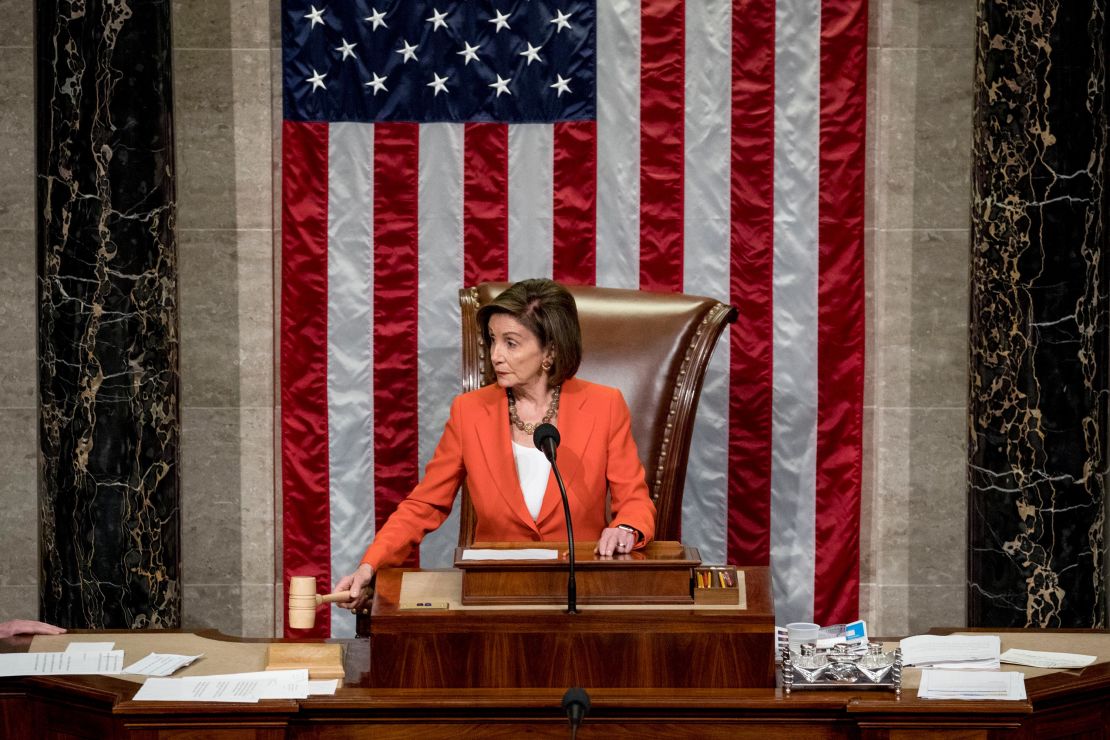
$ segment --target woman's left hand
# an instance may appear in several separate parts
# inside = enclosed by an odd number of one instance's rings
[[[637,535],[625,529],[616,527],[603,529],[595,548],[595,554],[606,557],[631,553],[636,544]]]

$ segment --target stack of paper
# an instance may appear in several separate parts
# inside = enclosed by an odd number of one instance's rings
[[[196,655],[191,656],[172,654],[152,653],[146,657],[124,668],[123,673],[163,677],[170,675],[180,668],[188,666],[203,655]]]
[[[1081,668],[1091,664],[1096,660],[1098,656],[1080,654],[1026,650],[1020,649],[1009,649],[1000,656],[1001,662],[1044,668]]]
[[[920,635],[903,639],[900,644],[903,662],[907,666],[925,666],[941,669],[974,670],[998,670],[1000,666],[1000,638],[995,635],[949,635],[945,636],[929,635]]]
[[[338,679],[320,680],[309,680],[307,668],[290,670],[175,678],[149,678],[134,696],[134,700],[163,701],[241,702],[253,703],[266,699],[305,699],[311,694],[334,694],[338,684]]]
[[[124,650],[100,652],[85,652],[77,651],[0,654],[0,676],[57,675],[107,674],[120,674],[124,655]]]
[[[970,700],[1026,700],[1024,674],[1016,672],[974,672],[939,670],[923,670],[918,693],[918,698],[929,699]]]

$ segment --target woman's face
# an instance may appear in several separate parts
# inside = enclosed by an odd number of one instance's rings
[[[515,388],[521,386],[528,386],[542,380],[545,388],[547,372],[542,367],[543,360],[550,357],[550,352],[541,347],[538,337],[510,314],[498,313],[490,317],[489,325],[491,361],[498,385],[504,388]]]

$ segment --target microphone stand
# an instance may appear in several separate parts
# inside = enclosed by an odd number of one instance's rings
[[[569,508],[569,502],[565,486],[556,462],[556,453],[560,438],[557,428],[553,425],[546,423],[538,426],[533,432],[533,441],[536,447],[542,451],[550,462],[557,482],[563,505],[567,531],[569,568],[568,581],[568,614],[577,614],[576,596],[575,563],[575,549],[572,520]]]
[[[552,453],[551,459],[553,471],[559,488],[564,510],[568,539],[569,572],[568,577],[568,614],[577,614],[576,601],[575,556],[575,547],[572,522],[569,510],[569,503],[565,487],[560,473]]]

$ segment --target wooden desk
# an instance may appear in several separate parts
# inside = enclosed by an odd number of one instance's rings
[[[559,606],[461,608],[456,596],[449,610],[401,610],[401,581],[407,570],[383,570],[378,576],[370,628],[371,653],[370,686],[389,688],[422,689],[471,688],[565,688],[571,686],[603,686],[613,688],[769,688],[774,686],[774,618],[771,605],[769,568],[745,568],[746,599],[743,608],[654,605],[585,605],[573,616]]]
[[[277,740],[281,738],[461,738],[568,737],[566,721],[559,708],[562,689],[376,689],[367,687],[365,669],[370,659],[367,640],[347,642],[347,680],[336,696],[297,701],[270,701],[252,705],[149,703],[130,700],[138,684],[103,676],[0,679],[0,738],[125,738],[139,740],[182,740],[190,738]],[[917,700],[911,692],[896,701],[893,694],[845,691],[797,692],[786,698],[779,689],[633,689],[589,688],[593,706],[579,733],[581,740],[657,737],[708,738],[862,738],[866,740],[929,738],[977,739],[1106,738],[1110,733],[1110,663],[1099,663],[1078,672],[1060,672],[1027,680],[1028,702],[954,702]],[[26,650],[29,640],[0,641],[0,650]]]

